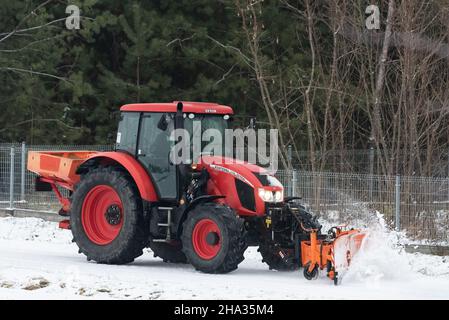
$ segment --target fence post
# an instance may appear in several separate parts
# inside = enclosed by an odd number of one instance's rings
[[[448,165],[447,169],[448,169],[447,175],[448,179],[448,202],[449,200],[449,149],[448,151],[448,155],[447,153],[448,158],[447,167]]]
[[[374,147],[372,146],[370,147],[369,156],[369,172],[370,176],[369,181],[369,201],[372,201],[373,195],[373,183],[374,165]]]
[[[288,160],[288,165],[289,165],[287,173],[288,173],[288,178],[289,178],[291,177],[293,165],[292,164],[292,145],[288,145],[288,154],[287,152]],[[291,180],[289,179],[288,186],[288,196],[293,196],[293,192],[294,184],[293,179]]]
[[[400,198],[401,182],[400,177],[398,174],[396,177],[396,181],[395,188],[396,186],[395,197],[395,227],[396,231],[400,231]]]
[[[298,170],[294,169],[293,170],[292,184],[291,195],[292,197],[296,197],[296,193],[297,179],[297,171]]]
[[[13,215],[14,211],[14,190],[15,164],[15,148],[11,146],[10,159],[10,193],[9,204],[9,208],[7,208],[11,215]]]
[[[21,195],[20,199],[21,201],[25,201],[25,186],[26,168],[26,158],[25,160],[26,154],[26,146],[25,142],[22,142],[21,159]]]

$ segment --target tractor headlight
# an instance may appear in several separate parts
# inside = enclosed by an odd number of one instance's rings
[[[265,202],[273,202],[274,196],[273,197],[273,192],[269,190],[266,190],[262,188],[260,188],[258,192],[260,198]]]
[[[284,199],[283,195],[283,191],[273,191],[260,188],[258,191],[259,197],[265,202],[272,202],[270,203],[277,202],[282,202]]]
[[[283,191],[276,191],[274,194],[274,202],[283,202],[284,198]]]

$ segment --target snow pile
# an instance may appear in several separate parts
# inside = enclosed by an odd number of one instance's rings
[[[409,258],[411,268],[414,272],[419,273],[429,278],[432,277],[437,277],[441,278],[449,276],[449,256],[435,256],[422,254],[418,253],[413,254],[409,254],[410,260]]]
[[[16,240],[33,241],[59,243],[71,243],[71,233],[58,228],[56,222],[51,222],[36,218],[22,218],[6,217],[0,219],[0,240]]]
[[[406,253],[401,243],[404,234],[389,230],[382,215],[377,213],[369,223],[367,228],[368,234],[359,253],[354,257],[350,267],[345,276],[343,281],[346,283],[355,282],[361,282],[370,285],[377,285],[382,280],[400,280],[405,281],[409,280],[412,275],[412,270],[409,259],[410,255]]]
[[[393,230],[392,226],[387,224],[382,214],[376,211],[373,211],[362,205],[358,204],[353,206],[357,207],[358,215],[343,215],[338,211],[328,211],[320,221],[323,226],[323,231],[328,230],[330,227],[338,225],[346,225],[367,231],[368,235],[365,240],[361,249],[353,259],[349,269],[340,273],[343,285],[361,285],[372,288],[377,287],[388,282],[407,282],[417,278],[423,281],[430,280],[435,277],[442,278],[449,276],[449,257],[443,257],[428,255],[417,253],[411,254],[406,252],[404,245],[416,242],[407,238],[405,232],[398,232]]]
[[[56,223],[33,218],[0,218],[0,299],[191,299],[396,299],[449,299],[449,258],[405,253],[401,245],[403,235],[389,231],[380,215],[374,215],[370,226],[371,232],[366,250],[353,258],[350,270],[343,278],[341,286],[335,287],[323,271],[316,281],[307,281],[302,275],[302,270],[291,272],[270,271],[262,261],[256,247],[250,247],[245,254],[245,259],[236,271],[226,275],[206,274],[197,271],[189,264],[169,264],[156,257],[148,250],[133,263],[126,265],[104,265],[86,261],[86,257],[78,253],[78,248],[71,241],[71,231],[59,230]]]

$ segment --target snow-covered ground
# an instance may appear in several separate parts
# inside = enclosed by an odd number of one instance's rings
[[[406,254],[396,243],[397,235],[385,232],[382,227],[372,231],[366,249],[353,260],[352,268],[344,277],[341,285],[336,287],[322,273],[316,281],[308,281],[303,278],[301,271],[286,273],[271,271],[262,262],[255,248],[250,248],[246,254],[246,259],[235,272],[224,275],[209,275],[198,272],[188,265],[167,264],[154,257],[149,250],[132,264],[123,266],[100,265],[93,262],[87,262],[84,256],[79,254],[76,245],[71,243],[71,232],[57,229],[57,224],[33,218],[0,218],[0,299],[267,299],[449,299],[449,257],[428,256],[419,254]]]

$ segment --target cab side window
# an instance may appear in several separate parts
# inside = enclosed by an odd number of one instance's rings
[[[116,149],[119,150],[125,151],[133,155],[136,155],[137,141],[138,131],[139,125],[140,113],[136,112],[124,112],[121,116],[121,120],[119,124],[116,143]]]

